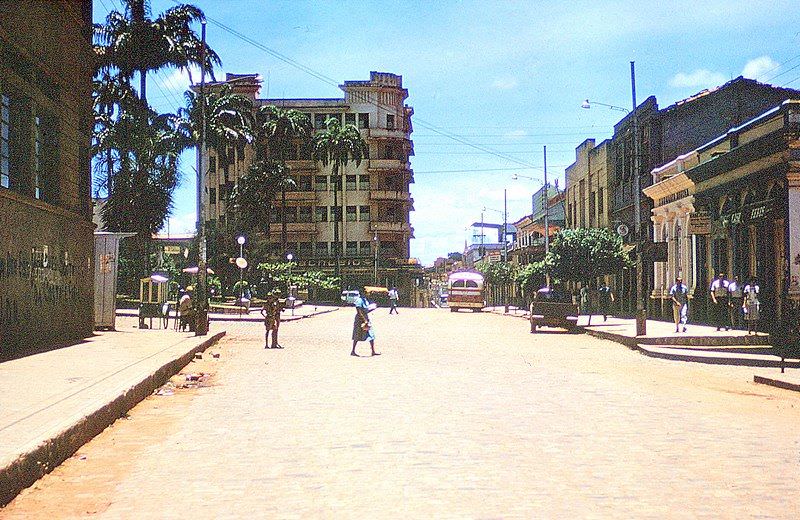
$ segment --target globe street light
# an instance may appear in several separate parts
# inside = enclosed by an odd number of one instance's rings
[[[243,246],[246,241],[246,237],[242,236],[237,237],[237,242],[240,247],[240,255],[236,260],[236,264],[240,270],[240,278],[239,283],[240,287],[239,310],[239,315],[241,318],[241,310],[243,303],[243,273],[244,269],[247,265],[246,261],[243,256]]]
[[[294,307],[295,299],[292,295],[292,261],[294,256],[291,252],[286,254],[286,256],[288,263],[289,276],[288,291],[288,299],[291,303],[291,315],[294,315]]]

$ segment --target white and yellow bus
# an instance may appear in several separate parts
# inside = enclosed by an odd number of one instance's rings
[[[474,271],[457,271],[449,275],[448,280],[448,302],[451,312],[456,312],[460,309],[470,309],[474,312],[480,312],[485,305],[484,277],[481,273]]]

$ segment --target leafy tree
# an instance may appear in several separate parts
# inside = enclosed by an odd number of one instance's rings
[[[341,178],[344,169],[351,160],[358,166],[364,158],[368,157],[368,148],[357,127],[351,124],[342,125],[338,119],[328,118],[325,123],[325,129],[317,132],[313,139],[313,157],[325,166],[332,163],[332,171],[334,198],[334,206],[338,215],[334,215],[334,225],[335,261],[336,277],[339,277],[339,258],[340,252],[339,223],[344,219],[344,212],[339,206],[338,193],[342,186]]]
[[[533,296],[539,288],[543,287],[546,283],[547,267],[544,261],[539,261],[522,266],[518,271],[516,275],[515,280],[527,300],[532,300]]]
[[[517,268],[515,264],[508,262],[494,262],[482,264],[479,269],[484,274],[485,280],[494,294],[495,298],[499,298],[503,300],[504,304],[508,307],[508,289],[515,281],[517,274]]]
[[[310,140],[313,129],[309,117],[305,114],[297,110],[280,108],[273,105],[266,105],[259,108],[257,115],[257,142],[256,151],[257,155],[262,154],[265,147],[269,150],[269,157],[280,162],[288,170],[286,161],[290,154],[291,148],[295,146],[298,139],[305,145]],[[287,225],[285,213],[286,205],[286,183],[281,185],[281,209],[280,213],[281,227],[281,248],[284,253],[287,248]]]
[[[191,25],[205,19],[202,10],[192,5],[184,4],[178,5],[153,18],[149,0],[122,0],[124,6],[123,13],[113,9],[107,16],[104,24],[94,24],[94,50],[96,57],[96,67],[98,71],[113,72],[124,82],[129,85],[135,74],[139,74],[139,98],[146,103],[146,74],[170,67],[188,70],[191,78],[191,65],[199,66],[202,59],[202,42]],[[213,66],[222,64],[219,56],[206,45],[206,68],[213,77]]]
[[[600,276],[617,273],[625,267],[631,267],[631,260],[623,248],[623,243],[620,236],[605,228],[581,228],[562,230],[555,236],[545,261],[553,276],[561,280],[587,283],[595,281]]]
[[[286,186],[293,186],[294,182],[288,174],[288,169],[278,162],[269,160],[254,161],[245,175],[240,178],[229,197],[230,207],[234,210],[238,223],[239,229],[246,232],[259,232],[269,233],[270,215],[273,210],[273,204],[279,190]]]
[[[459,252],[450,252],[452,253],[448,253],[447,258],[450,260],[459,261],[463,261],[463,254]]]

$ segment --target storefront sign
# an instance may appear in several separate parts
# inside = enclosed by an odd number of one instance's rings
[[[711,221],[710,214],[706,211],[696,211],[690,215],[688,230],[688,234],[693,235],[709,235],[711,232]]]
[[[179,255],[183,252],[181,246],[173,245],[167,245],[165,246],[164,247],[164,253],[170,255]]]

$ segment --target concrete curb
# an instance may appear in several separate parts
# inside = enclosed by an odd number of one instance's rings
[[[734,356],[723,352],[703,350],[694,350],[683,348],[666,348],[640,344],[636,349],[641,353],[650,357],[679,361],[684,361],[700,363],[775,368],[779,368],[783,365],[790,368],[800,368],[800,361],[788,359],[783,362],[779,356],[768,354],[754,354],[740,353]]]
[[[263,317],[259,316],[253,316],[243,315],[241,318],[236,315],[212,315],[209,321],[222,323],[227,322],[263,322]],[[334,308],[326,309],[305,315],[287,316],[281,318],[281,322],[294,321],[336,311],[340,309],[340,307],[336,307]],[[117,311],[117,316],[130,317],[138,317],[138,312],[125,309]]]
[[[6,505],[24,489],[31,485],[71,456],[86,443],[169,380],[194,358],[195,353],[204,351],[227,333],[223,331],[212,336],[179,357],[168,362],[149,375],[94,411],[85,416],[79,418],[72,424],[62,429],[30,451],[20,454],[16,460],[7,466],[0,469],[0,507]]]
[[[797,384],[782,380],[756,375],[755,374],[754,379],[754,383],[764,384],[788,390],[800,392],[800,384]]]

